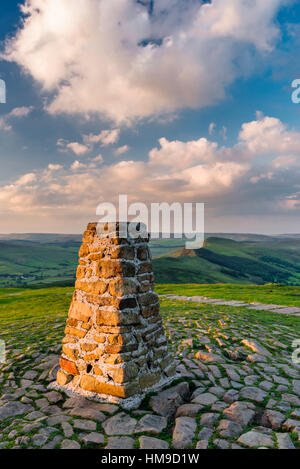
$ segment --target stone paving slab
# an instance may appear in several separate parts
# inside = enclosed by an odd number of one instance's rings
[[[274,305],[258,303],[247,303],[234,300],[228,301],[220,299],[212,299],[200,296],[195,296],[191,297],[175,295],[161,295],[169,299],[181,301],[187,301],[205,304],[212,304],[228,306],[239,307],[246,307],[247,309],[261,311],[269,311],[280,314],[295,315],[300,315],[300,308],[294,307],[289,307],[282,305]]]
[[[299,314],[300,312],[300,308],[292,307],[286,307],[288,308],[278,309],[274,309],[273,312],[284,314]]]
[[[229,301],[226,301],[222,302],[223,305],[234,306],[240,307],[248,305],[249,304],[244,302],[233,300]]]
[[[285,318],[278,316],[270,323],[260,321],[260,314],[245,311],[243,315],[233,306],[225,310],[218,305],[188,305],[185,312],[175,306],[165,308],[163,316],[169,342],[173,349],[178,380],[165,389],[150,396],[135,410],[128,412],[117,405],[96,403],[83,397],[69,398],[64,393],[54,393],[48,390],[54,381],[61,350],[60,342],[63,336],[63,326],[61,318],[48,323],[46,332],[44,323],[25,323],[23,328],[2,325],[1,334],[5,334],[7,349],[7,362],[0,365],[0,449],[132,449],[165,449],[176,450],[181,448],[202,449],[254,449],[258,448],[277,449],[300,449],[300,366],[293,362],[291,345],[299,336],[299,328],[285,325]]]
[[[248,304],[246,304],[248,309],[251,309],[259,311],[262,310],[271,311],[277,309],[277,310],[286,308],[284,307],[286,306],[272,305],[263,305],[265,304],[257,305],[253,306],[251,303],[250,307]]]

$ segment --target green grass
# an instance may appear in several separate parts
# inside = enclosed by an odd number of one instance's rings
[[[238,241],[222,238],[207,238],[203,248],[193,251],[187,251],[182,248],[167,253],[163,256],[154,259],[154,269],[158,283],[189,283],[210,284],[219,283],[242,284],[256,284],[261,285],[271,283],[279,283],[287,285],[300,285],[300,239],[277,240],[272,238],[267,241]]]
[[[6,336],[11,336],[12,329],[15,345],[25,340],[31,343],[42,341],[45,347],[45,337],[51,342],[51,337],[56,338],[61,334],[62,339],[64,325],[72,296],[73,288],[69,287],[57,288],[26,289],[0,289],[0,336],[4,341]],[[293,299],[293,294],[300,294],[300,288],[282,287],[241,287],[222,285],[211,286],[187,285],[158,285],[156,291],[161,294],[172,293],[194,296],[204,294],[211,297],[229,299],[241,299],[249,301],[262,301],[271,303],[275,302],[280,304],[299,305],[299,300]],[[238,315],[242,318],[251,316],[269,324],[273,321],[287,325],[300,324],[300,319],[296,317],[290,317],[268,312],[249,311],[244,308],[220,307],[183,302],[175,302],[161,298],[161,309],[163,317],[169,317],[171,310],[180,313],[189,310],[208,312],[217,310]],[[24,331],[29,325],[28,335],[24,336]],[[56,329],[52,329],[54,322]],[[273,288],[273,292],[267,291]]]
[[[221,337],[224,344],[220,352],[226,357],[242,345],[241,340],[247,337],[254,337],[271,351],[276,365],[287,364],[287,358],[293,353],[292,342],[300,333],[300,318],[293,316],[287,316],[264,311],[260,312],[239,307],[211,305],[174,301],[161,297],[161,311],[170,345],[179,362],[184,358],[194,359],[197,350],[207,350],[201,339],[204,335],[210,339],[210,346],[218,348],[217,339]],[[0,383],[0,393],[13,392],[7,386],[10,374],[14,374],[18,387],[25,371],[31,369],[39,363],[42,355],[43,361],[56,360],[59,353],[69,306],[72,299],[73,288],[53,288],[35,289],[0,289],[0,338],[6,342],[9,362],[3,365],[1,371],[3,379]],[[22,436],[21,430],[23,426],[22,415],[14,419],[13,427],[11,426],[12,419],[1,422],[0,429],[4,441],[9,441],[6,437],[14,426]],[[249,352],[245,347],[241,357],[235,360],[234,365],[238,368],[246,364],[253,369],[254,374],[258,373],[259,365],[245,361]],[[187,292],[192,292],[198,285],[158,286],[157,290],[172,289],[178,293],[185,293],[181,289],[185,288]],[[170,443],[174,421],[170,421],[169,426],[157,437]],[[280,402],[281,394],[271,391],[268,396]],[[191,392],[194,388],[195,380],[185,378],[180,380],[189,382]],[[147,397],[140,408],[148,410],[150,396]],[[62,436],[61,426],[57,424],[57,432],[54,432],[51,438],[58,434]],[[184,345],[184,339],[192,339],[193,345]],[[222,376],[226,376],[223,367],[216,364]],[[248,429],[249,431],[260,423],[255,420]],[[80,432],[76,430],[72,438],[77,441]],[[197,418],[197,435],[200,428],[200,414]],[[208,446],[212,449],[214,437],[220,437],[215,433]],[[43,398],[43,392],[36,395],[33,400]],[[100,422],[97,427],[97,432],[103,432]],[[38,382],[46,387],[48,382],[43,380]],[[14,444],[13,439],[6,447],[11,448]],[[279,342],[285,347],[283,356]],[[260,287],[253,286],[253,293]],[[196,438],[191,447],[195,448]],[[221,327],[219,323],[221,319],[224,323]],[[106,435],[104,445],[108,444]],[[203,408],[201,414],[208,410]],[[291,377],[283,375],[291,381]],[[136,415],[130,414],[136,419]],[[29,436],[33,436],[33,431]]]
[[[188,322],[200,316],[203,317],[212,317],[216,313],[220,320],[223,316],[225,320],[230,317],[235,322],[235,326],[240,327],[242,331],[244,322],[251,322],[251,323],[272,328],[273,324],[289,327],[293,327],[295,331],[300,331],[300,318],[295,316],[282,315],[266,311],[249,310],[242,307],[221,306],[202,304],[190,302],[180,302],[167,299],[161,298],[160,302],[161,306],[161,313],[164,319],[172,319],[172,315],[179,316],[186,315],[186,319]],[[189,337],[189,332],[186,336]]]
[[[11,335],[10,328],[12,328],[15,343],[17,347],[19,340],[23,343],[24,337],[23,330],[30,326],[30,332],[28,335],[28,340],[33,342],[52,334],[51,326],[54,322],[61,321],[62,328],[67,315],[68,310],[72,297],[73,288],[48,288],[46,289],[0,289],[0,335],[3,340]]]
[[[154,259],[153,264],[155,276],[158,283],[180,283],[185,284],[186,282],[193,283],[211,283],[211,284],[219,282],[224,283],[233,283],[242,284],[248,282],[244,279],[234,277],[222,272],[219,266],[204,259],[200,259],[197,257],[171,257],[166,256],[158,259]]]
[[[181,285],[177,285],[156,285],[156,291],[160,294],[173,294],[187,296],[205,296],[216,299],[233,300],[239,300],[251,303],[256,302],[268,304],[274,304],[300,307],[300,287],[294,287],[275,285],[266,285],[262,286],[252,285],[234,285],[226,284],[204,285],[191,284]]]
[[[10,287],[11,286],[29,286],[59,281],[66,281],[74,278],[78,261],[78,252],[80,244],[70,242],[58,244],[43,244],[27,242],[0,242],[0,286]]]
[[[212,237],[205,240],[204,249],[189,251],[184,250],[185,242],[180,239],[154,240],[150,242],[150,246],[153,258],[153,267],[157,283],[172,284],[186,283],[213,284],[221,283],[241,285],[261,285],[272,283],[290,285],[300,285],[300,239],[281,239],[260,237],[241,241],[223,238],[220,234],[220,238]],[[40,285],[57,285],[67,286],[74,280],[78,259],[78,252],[80,245],[79,237],[67,237],[56,235],[37,235],[31,239],[29,235],[29,239],[22,240],[16,239],[0,241],[0,287],[28,287]]]

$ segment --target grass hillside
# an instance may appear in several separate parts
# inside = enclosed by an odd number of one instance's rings
[[[300,287],[269,284],[260,286],[256,285],[243,285],[221,284],[206,284],[202,285],[196,284],[172,285],[162,284],[155,287],[158,294],[165,295],[169,294],[187,296],[203,296],[214,299],[233,300],[242,301],[248,303],[259,303],[277,305],[283,305],[293,307],[300,307]]]
[[[100,451],[123,446],[138,449],[165,447],[167,452],[179,451],[176,439],[181,433],[187,452],[190,448],[199,452],[199,446],[209,449],[260,448],[300,448],[298,425],[299,409],[299,368],[295,360],[295,341],[299,338],[300,317],[224,305],[203,304],[160,298],[160,309],[171,353],[175,359],[177,378],[168,388],[169,403],[152,391],[135,409],[127,410],[118,405],[70,399],[65,393],[50,391],[49,384],[54,382],[61,352],[67,314],[72,297],[73,288],[0,289],[0,338],[5,344],[6,351],[0,363],[0,449],[92,449]],[[169,419],[158,416],[158,403],[165,402]],[[240,424],[224,425],[234,412],[240,418]],[[177,415],[190,414],[182,421],[189,424],[179,431]],[[286,290],[291,287],[274,287],[275,292]],[[184,286],[172,287],[177,294]],[[146,438],[152,445],[142,445]]]
[[[0,242],[0,286],[21,286],[60,282],[73,281],[78,261],[78,252],[80,244],[72,242],[62,243],[44,244],[22,241],[15,241],[11,242],[5,241]]]
[[[154,262],[154,267],[157,283],[174,284],[192,283],[199,284],[214,284],[219,283],[240,285],[278,283],[289,285],[300,285],[300,240],[297,236],[288,238],[233,234],[228,239],[223,237],[211,237],[206,239],[203,249],[185,251],[185,241],[180,239],[158,240],[153,240],[150,245]],[[81,242],[81,237],[77,235],[37,235],[0,235],[0,287],[47,285],[73,285],[78,259],[78,252]]]
[[[252,241],[237,241],[221,238],[210,238],[206,240],[203,248],[195,251],[187,251],[182,248],[169,253],[154,260],[154,267],[158,283],[202,283],[206,284],[215,283],[248,284],[256,284],[261,285],[269,283],[278,283],[294,285],[300,285],[300,239],[280,239],[256,242]]]

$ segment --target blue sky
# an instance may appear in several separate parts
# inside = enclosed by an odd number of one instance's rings
[[[206,202],[206,226],[208,231],[277,233],[284,232],[300,232],[300,189],[299,185],[300,127],[300,106],[291,102],[291,82],[299,77],[300,2],[270,0],[251,4],[243,0],[214,0],[206,6],[199,0],[155,0],[152,12],[135,0],[119,0],[104,9],[97,0],[86,0],[84,12],[77,11],[71,1],[32,0],[27,2],[27,17],[23,25],[18,1],[4,0],[1,4],[0,33],[1,46],[0,77],[5,80],[7,88],[7,104],[0,104],[0,220],[0,232],[80,232],[85,223],[95,218],[97,204],[103,201],[115,201],[119,193],[127,193],[131,201]]]

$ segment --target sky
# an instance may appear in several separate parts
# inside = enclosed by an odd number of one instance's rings
[[[7,92],[6,103],[0,105],[0,233],[40,232],[81,233],[88,222],[97,220],[96,209],[100,202],[116,203],[120,194],[127,194],[129,202],[158,203],[205,203],[206,232],[300,233],[300,105],[292,102],[292,82],[300,77],[299,55],[300,37],[300,2],[289,0],[79,0],[2,0],[0,18],[0,79],[5,81]]]

